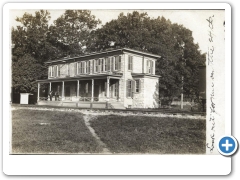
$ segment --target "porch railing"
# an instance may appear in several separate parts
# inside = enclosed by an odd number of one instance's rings
[[[91,102],[92,98],[92,97],[80,97],[79,96],[78,101],[82,101]],[[48,101],[51,99],[48,97],[39,97],[39,101]],[[71,101],[75,98],[71,97],[66,97],[63,99],[70,101]],[[99,98],[97,97],[93,97],[93,102],[94,101],[99,101]],[[62,97],[58,97],[57,101],[62,101]],[[55,96],[54,97],[53,95],[52,100],[55,101]]]

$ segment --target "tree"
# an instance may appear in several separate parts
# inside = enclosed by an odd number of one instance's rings
[[[193,42],[192,32],[181,25],[176,24],[172,24],[170,20],[166,20],[164,17],[152,18],[148,17],[147,13],[140,13],[135,11],[126,15],[121,13],[116,20],[113,20],[107,23],[103,27],[92,32],[95,42],[91,44],[91,51],[98,51],[105,50],[109,48],[121,48],[126,47],[135,49],[160,55],[162,57],[156,61],[156,73],[162,76],[160,79],[159,88],[161,96],[171,97],[180,95],[182,84],[182,77],[184,77],[184,92],[190,94],[197,94],[198,74],[198,66],[204,64],[205,58],[198,49],[198,45]],[[111,46],[111,41],[115,42],[115,47]]]
[[[17,21],[21,23],[21,25],[16,28],[12,28],[12,42],[15,46],[12,52],[13,56],[16,57],[21,57],[25,54],[27,53],[34,57],[39,62],[43,62],[47,60],[53,56],[58,53],[57,49],[50,44],[47,39],[48,28],[48,24],[51,17],[49,12],[48,11],[40,10],[41,11],[36,11],[34,15],[27,13],[24,14],[21,18],[17,16],[16,21]],[[12,59],[16,61],[16,58]]]
[[[91,31],[97,27],[101,22],[99,19],[95,19],[95,15],[91,15],[91,12],[87,10],[66,10],[65,13],[55,20],[53,25],[50,26],[48,35],[49,41],[50,42],[59,49],[60,49],[62,53],[59,53],[59,56],[65,56],[67,55],[74,56],[82,54],[87,50],[88,44],[88,43],[91,39]]]
[[[15,62],[14,63],[12,67],[12,76],[13,81],[12,83],[16,93],[17,91],[18,93],[23,92],[37,92],[37,86],[36,79],[40,79],[43,77],[47,78],[46,77],[47,73],[46,67],[45,67],[41,64],[33,57],[29,54],[25,54]]]

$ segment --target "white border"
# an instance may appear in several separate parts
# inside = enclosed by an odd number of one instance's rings
[[[231,158],[227,158],[219,155],[115,155],[41,155],[9,155],[9,121],[10,111],[9,104],[10,100],[9,71],[9,63],[8,59],[10,59],[9,52],[10,47],[9,36],[9,9],[47,9],[55,9],[56,7],[59,9],[74,9],[78,7],[82,9],[156,9],[156,7],[161,7],[161,9],[225,9],[226,13],[226,22],[231,22],[231,8],[229,4],[223,3],[216,4],[210,3],[206,4],[194,3],[196,4],[177,3],[173,4],[169,3],[160,4],[156,3],[126,3],[114,3],[114,6],[108,3],[83,3],[79,4],[71,3],[63,3],[59,4],[51,3],[44,4],[38,3],[18,3],[10,4],[4,4],[3,11],[3,41],[5,45],[3,48],[3,71],[4,77],[3,82],[4,86],[3,91],[3,103],[4,107],[3,122],[3,173],[10,175],[38,175],[42,174],[47,175],[204,175],[228,175],[231,171]],[[231,115],[231,65],[230,61],[231,53],[231,25],[226,25],[226,53],[225,57],[229,57],[225,65],[226,70],[225,83],[227,88],[225,89],[226,109],[225,128],[226,134],[231,134],[231,123],[230,119]]]

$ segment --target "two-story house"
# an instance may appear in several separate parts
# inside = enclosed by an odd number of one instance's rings
[[[81,102],[88,102],[97,103],[102,102],[111,104],[113,108],[117,108],[121,107],[126,108],[158,108],[158,90],[159,76],[155,74],[155,70],[156,60],[161,56],[126,48],[118,49],[95,53],[87,54],[76,57],[71,57],[55,60],[47,61],[48,69],[48,79],[44,80],[37,80],[38,84],[38,103],[41,104],[42,100],[46,100],[50,101],[49,98],[44,97],[40,97],[40,83],[48,83],[49,87],[48,91],[58,92],[60,96],[59,100],[63,102],[73,102],[78,103],[78,106],[81,107]]]

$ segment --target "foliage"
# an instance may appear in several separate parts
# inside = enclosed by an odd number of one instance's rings
[[[19,61],[13,61],[12,67],[13,87],[15,89],[19,92],[36,92],[37,90],[37,86],[36,79],[41,79],[39,78],[45,77],[46,79],[47,71],[45,66],[44,66],[40,63],[34,58],[29,54],[26,54],[17,60]]]
[[[181,25],[173,24],[168,20],[163,17],[153,18],[148,17],[147,13],[141,13],[134,11],[133,13],[129,13],[125,16],[122,12],[118,17],[118,19],[108,22],[101,28],[92,33],[95,38],[95,42],[91,44],[90,50],[95,51],[99,51],[111,48],[115,48],[126,47],[152,53],[160,55],[162,57],[157,61],[156,68],[156,73],[161,76],[159,87],[161,96],[171,97],[180,95],[182,84],[182,77],[184,77],[184,93],[191,95],[197,95],[198,91],[197,87],[198,83],[198,66],[204,64],[205,60],[205,56],[200,53],[198,45],[193,42],[192,32]],[[115,43],[115,47],[111,46],[113,41]]]
[[[48,11],[41,10],[35,12],[35,16],[26,12],[22,17],[17,17],[16,21],[22,24],[12,29],[12,67],[13,71],[12,78],[12,86],[15,92],[36,92],[36,85],[35,81],[38,79],[45,79],[47,74],[44,64],[47,60],[59,58],[66,56],[68,54],[74,55],[83,53],[82,48],[87,42],[91,31],[101,22],[99,20],[95,20],[95,16],[92,16],[90,11],[82,10],[66,10],[64,14],[55,21],[53,25],[49,26],[49,21],[51,17]]]
[[[61,50],[65,56],[67,55],[74,56],[79,55],[85,52],[87,47],[88,43],[91,39],[90,34],[91,36],[91,31],[97,27],[101,22],[100,19],[96,20],[94,15],[91,15],[91,12],[87,10],[66,10],[65,13],[55,20],[53,25],[50,26],[49,31],[48,37],[50,42]]]

